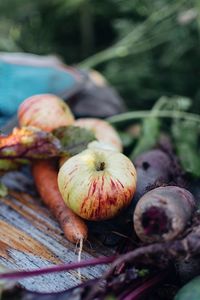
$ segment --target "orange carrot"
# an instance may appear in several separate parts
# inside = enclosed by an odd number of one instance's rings
[[[65,204],[61,195],[58,188],[57,179],[57,171],[51,161],[47,160],[40,160],[33,163],[32,171],[36,186],[41,197],[43,201],[46,205],[51,211],[59,223],[64,232],[66,238],[73,243],[77,243],[87,239],[87,235],[88,231],[87,226],[83,220],[78,216],[71,211]]]

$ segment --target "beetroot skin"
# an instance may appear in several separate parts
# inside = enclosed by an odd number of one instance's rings
[[[175,238],[183,232],[191,218],[195,208],[195,201],[193,195],[188,191],[186,189],[175,186],[167,186],[163,187],[159,187],[150,191],[143,196],[138,202],[135,210],[133,218],[134,224],[134,228],[138,236],[142,241],[150,243],[164,240],[166,241],[171,240]]]

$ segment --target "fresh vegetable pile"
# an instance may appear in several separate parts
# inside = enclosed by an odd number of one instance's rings
[[[194,300],[199,299],[198,285],[200,278],[193,279],[198,273],[195,268],[191,267],[189,278],[183,279],[188,267],[198,263],[200,252],[200,234],[199,195],[194,187],[198,186],[200,174],[199,145],[200,119],[198,115],[187,112],[191,104],[189,99],[177,97],[170,99],[163,97],[157,101],[151,111],[137,111],[114,116],[106,120],[84,118],[76,120],[67,105],[58,97],[48,94],[34,96],[24,101],[18,109],[19,128],[15,128],[11,134],[6,136],[2,134],[0,138],[0,172],[16,169],[25,164],[30,166],[36,187],[45,205],[49,208],[61,227],[66,238],[73,243],[81,246],[90,236],[90,226],[96,222],[102,222],[102,226],[112,226],[113,232],[118,238],[117,246],[112,245],[116,251],[114,256],[101,258],[31,271],[1,272],[0,279],[6,281],[55,272],[111,263],[109,270],[100,278],[82,283],[64,293],[65,296],[77,292],[82,299],[105,299],[110,296],[114,299],[171,299],[182,300],[189,299],[190,289],[195,289]],[[6,196],[7,188],[1,183],[0,191],[2,196]],[[194,280],[178,292],[179,288],[190,279]]]

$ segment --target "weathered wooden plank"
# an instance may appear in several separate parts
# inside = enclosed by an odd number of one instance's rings
[[[8,196],[0,199],[0,263],[6,267],[12,269],[30,269],[64,262],[67,263],[76,261],[78,257],[77,253],[78,247],[67,241],[57,223],[53,218],[48,210],[44,207],[39,198],[30,195],[26,193],[10,191]],[[79,279],[77,271],[73,271],[66,273],[49,275],[32,278],[21,281],[22,286],[29,290],[41,292],[50,292],[61,291],[78,283]],[[88,259],[92,257],[96,257],[113,253],[113,250],[107,248],[100,242],[96,240],[91,235],[90,241],[85,243],[82,255],[82,259]],[[99,266],[99,267],[83,269],[81,272],[82,280],[84,280],[100,276],[105,269],[105,266]]]

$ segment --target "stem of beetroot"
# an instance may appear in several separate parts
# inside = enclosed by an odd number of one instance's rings
[[[152,278],[145,282],[137,288],[124,297],[123,296],[123,300],[138,300],[143,294],[154,286],[161,282],[164,278],[165,279],[168,274],[168,272],[162,272],[164,273],[160,273]]]
[[[68,264],[64,264],[47,267],[28,271],[27,270],[13,271],[2,273],[0,273],[0,280],[5,279],[10,279],[17,280],[26,278],[34,276],[44,275],[47,274],[60,272],[73,270],[75,269],[98,265],[107,264],[113,262],[116,258],[116,256],[111,256],[109,257],[104,257],[92,259],[87,260],[79,262]]]

